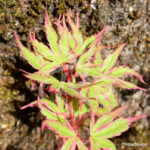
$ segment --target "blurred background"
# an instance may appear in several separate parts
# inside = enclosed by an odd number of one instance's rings
[[[126,90],[115,88],[114,92],[121,106],[128,104],[128,108],[123,114],[128,117],[139,115],[147,115],[147,118],[142,119],[131,125],[130,129],[119,137],[112,139],[112,140],[116,145],[118,150],[150,150],[150,68],[150,0],[0,0],[0,150],[57,150],[56,140],[53,134],[46,129],[42,134],[40,128],[42,117],[37,108],[29,108],[24,110],[20,110],[20,107],[32,101],[36,100],[38,91],[38,84],[35,84],[35,89],[31,92],[31,81],[24,77],[19,69],[22,69],[28,72],[34,72],[35,70],[25,61],[16,44],[14,37],[14,32],[17,32],[23,44],[29,48],[31,48],[31,44],[28,37],[29,33],[29,29],[32,33],[36,29],[36,38],[42,42],[46,42],[44,30],[44,24],[45,8],[47,7],[50,19],[52,22],[56,21],[60,14],[66,14],[68,9],[73,20],[75,17],[75,13],[79,11],[80,17],[80,28],[85,38],[86,37],[97,33],[107,25],[107,28],[101,41],[103,45],[108,45],[112,47],[112,49],[106,49],[102,51],[104,58],[122,43],[127,42],[127,44],[119,57],[118,64],[128,66],[141,74],[146,83],[143,85],[138,79],[128,76],[125,80],[130,81],[147,90],[146,92],[138,90]]]

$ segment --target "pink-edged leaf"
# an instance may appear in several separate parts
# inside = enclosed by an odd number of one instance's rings
[[[129,122],[128,119],[120,118],[116,120],[106,126],[106,127],[99,130],[92,136],[96,137],[107,138],[111,138],[117,136],[119,136],[121,133],[126,131],[127,129],[128,131],[129,125],[128,126]]]
[[[33,45],[42,56],[51,61],[56,61],[57,62],[58,61],[58,57],[54,55],[50,49],[45,45],[41,42],[39,42],[39,41],[35,39],[36,40],[32,40],[32,43]]]
[[[58,40],[58,36],[56,32],[52,26],[52,25],[49,19],[48,14],[46,11],[45,23],[45,27],[47,39],[49,43],[49,45],[54,54],[59,57],[60,54],[59,49],[57,44]]]
[[[133,70],[127,67],[125,67],[121,66],[117,68],[113,68],[111,71],[110,75],[108,76],[115,77],[123,77],[125,75],[133,75],[140,79],[141,82],[145,83],[143,79],[142,80],[142,76]]]
[[[23,55],[28,62],[32,67],[36,69],[40,69],[41,68],[41,64],[39,59],[34,53],[29,50],[24,46],[23,46],[18,37],[16,33],[15,32],[15,37],[17,44],[21,51]]]
[[[60,86],[64,91],[73,96],[79,96],[79,93],[74,89],[69,86],[69,83],[64,82],[60,82]]]
[[[63,123],[65,123],[65,121],[63,117],[64,116],[59,116],[55,114],[57,113],[54,113],[51,111],[45,108],[43,105],[39,104],[38,105],[39,109],[40,107],[41,113],[42,115],[46,117],[46,118],[50,120],[57,121],[59,120]]]
[[[91,58],[91,56],[92,56],[97,52],[104,48],[104,46],[101,46],[95,47],[95,45],[94,45],[90,47],[89,50],[82,55],[81,55],[79,59],[76,67],[80,67],[80,65],[87,61],[87,60]]]
[[[134,121],[147,117],[146,115],[140,115],[142,116],[130,117],[132,118],[127,118],[129,121],[129,126],[132,122],[136,122]]]
[[[41,68],[39,71],[39,73],[42,73],[40,74],[44,73],[48,73],[48,74],[53,71],[57,69],[60,65],[62,63],[56,62],[50,62],[48,63],[42,67]]]
[[[76,41],[77,48],[75,49],[75,53],[79,54],[78,49],[79,51],[79,46],[80,48],[83,43],[83,38],[81,32],[79,30],[79,26],[76,26],[71,19],[69,12],[67,12],[67,16],[68,22],[72,30],[73,34],[73,36]],[[78,21],[77,22],[79,21],[78,14],[77,12],[77,19]],[[76,23],[78,24],[80,23]]]
[[[39,96],[37,102],[39,109],[40,107],[40,110],[43,116],[44,115],[47,119],[52,120],[59,121],[57,120],[61,121],[61,123],[65,124],[66,121],[65,120],[64,114],[60,113],[59,112],[59,111],[55,105],[55,104],[49,101],[49,103],[47,100],[43,99],[40,99]]]
[[[64,27],[66,32],[67,32],[68,39],[68,43],[70,48],[73,49],[75,48],[76,44],[75,40],[72,34],[70,33],[72,32],[69,32],[67,27],[66,24],[65,20],[65,16],[63,16],[63,27]]]
[[[29,107],[33,107],[37,106],[37,101],[33,101],[35,102],[32,102],[26,105],[21,107],[21,110],[25,109]]]
[[[89,97],[92,98],[96,98],[99,102],[106,110],[110,111],[117,106],[117,102],[114,96],[111,91],[111,89],[105,88],[102,87],[98,85],[95,85],[90,87]]]
[[[81,74],[79,75],[85,74],[90,76],[97,77],[100,75],[99,69],[96,67],[90,67],[86,66],[91,64],[89,64],[83,64],[79,66],[81,67],[77,69],[77,73]]]
[[[59,49],[61,54],[61,59],[65,59],[67,56],[70,49],[69,47],[68,38],[67,32],[64,31],[61,36],[58,44],[59,45]]]
[[[40,74],[37,72],[35,73],[31,74],[33,73],[29,73],[25,74],[26,77],[35,81],[42,82],[48,84],[54,84],[59,85],[59,80],[58,80],[54,77],[53,76]]]
[[[77,137],[76,139],[77,145],[79,150],[88,150],[88,149],[81,139]]]
[[[101,127],[101,128],[105,128],[107,124],[113,120],[114,119],[114,115],[112,114],[108,114],[106,115],[105,115],[99,118],[96,122],[93,128],[89,129],[92,130],[90,132],[91,136],[95,134],[97,130]]]
[[[139,87],[134,84],[120,79],[116,78],[114,78],[115,80],[114,85],[116,85],[122,88],[131,89],[139,89],[145,91],[147,90],[144,89]]]
[[[102,66],[101,71],[103,73],[107,71],[112,68],[117,60],[118,57],[121,51],[126,44],[121,45],[119,48],[116,49],[114,53],[113,53],[108,56],[107,57],[104,61]]]
[[[68,138],[70,139],[66,140],[61,149],[62,150],[70,150],[70,149],[74,143],[75,143],[74,138]],[[72,150],[72,149],[71,148],[71,150]]]
[[[90,150],[101,150],[101,149],[97,144],[95,140],[90,137],[90,147],[91,145]]]
[[[100,53],[96,53],[95,56],[94,64],[99,64],[99,67],[103,61],[102,57],[101,59],[101,54]]]
[[[66,126],[58,121],[45,120],[42,124],[42,129],[44,129],[44,127],[48,127],[49,129],[53,131],[57,134],[58,134],[62,137],[68,138],[73,137],[77,136],[76,135],[75,132],[71,130]]]
[[[47,106],[48,108],[54,112],[58,113],[62,113],[61,112],[58,108],[56,104],[52,101],[44,98],[40,99],[41,104],[43,104]]]
[[[98,148],[101,148],[107,150],[105,149],[110,150],[116,150],[116,148],[114,144],[109,140],[104,138],[94,137],[92,137],[92,142],[96,149],[92,149],[95,150]]]
[[[42,66],[43,66],[49,61],[47,60],[41,55],[33,44],[32,44],[34,49],[35,53],[38,57]],[[31,32],[29,30],[29,37],[32,43],[32,41],[35,40],[35,30],[33,36],[33,38]]]
[[[84,43],[83,44],[79,50],[78,48],[78,53],[80,54],[84,52],[96,39],[97,38],[93,35],[94,36],[91,36],[85,39]]]
[[[65,103],[63,99],[60,95],[57,94],[56,97],[56,102],[58,107],[61,112],[64,112],[65,110],[64,105],[65,107]]]

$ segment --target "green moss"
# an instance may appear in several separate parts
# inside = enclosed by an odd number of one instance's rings
[[[10,90],[6,87],[0,87],[0,99],[5,100],[5,101],[12,100],[14,97],[13,93],[10,91],[12,90]]]

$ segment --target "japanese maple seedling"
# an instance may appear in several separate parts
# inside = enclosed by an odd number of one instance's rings
[[[114,150],[116,149],[115,145],[111,142],[110,138],[120,135],[127,130],[132,122],[145,116],[139,116],[132,118],[125,118],[120,113],[128,107],[126,106],[118,108],[118,104],[112,91],[113,86],[130,89],[136,89],[145,90],[132,83],[126,81],[121,78],[129,74],[137,77],[140,81],[144,83],[141,75],[127,67],[122,66],[116,67],[115,64],[120,53],[126,44],[123,44],[116,49],[113,53],[108,56],[103,60],[101,56],[101,50],[107,47],[100,44],[100,42],[105,28],[97,34],[84,39],[79,29],[79,15],[77,12],[76,23],[73,22],[70,16],[69,12],[67,12],[67,22],[70,27],[69,29],[66,23],[65,16],[60,16],[58,20],[54,23],[57,27],[57,31],[55,31],[49,19],[47,11],[46,13],[45,22],[45,30],[48,43],[48,46],[38,41],[35,37],[35,32],[33,35],[29,33],[30,40],[34,49],[34,52],[25,47],[20,41],[16,33],[15,36],[17,44],[21,51],[21,52],[30,65],[37,70],[35,73],[30,73],[23,71],[25,76],[30,79],[40,83],[40,87],[47,85],[44,87],[49,87],[46,93],[44,93],[45,89],[43,91],[43,95],[37,97],[37,100],[21,108],[37,106],[40,109],[41,113],[45,118],[42,123],[42,132],[45,127],[52,131],[56,134],[58,141],[58,149],[65,150]],[[89,130],[86,135],[82,134],[84,129]],[[53,91],[54,95],[53,100],[50,95]],[[56,76],[56,71],[60,76],[61,77]]]

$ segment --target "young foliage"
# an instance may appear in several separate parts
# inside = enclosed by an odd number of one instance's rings
[[[25,76],[30,79],[40,83],[40,85],[45,84],[50,87],[47,91],[49,95],[45,93],[46,88],[41,91],[45,94],[41,97],[38,96],[37,100],[21,108],[23,109],[35,106],[39,108],[44,118],[42,125],[42,132],[46,126],[48,129],[53,131],[61,142],[58,145],[58,149],[65,150],[104,150],[108,149],[115,150],[116,148],[114,144],[108,139],[120,135],[127,130],[132,122],[146,116],[140,116],[133,118],[125,118],[121,116],[121,113],[126,107],[116,109],[118,105],[117,101],[112,91],[112,86],[118,86],[122,88],[145,90],[132,83],[123,80],[124,75],[132,75],[138,78],[142,82],[144,82],[141,76],[136,72],[124,66],[115,67],[115,64],[121,51],[126,44],[123,44],[103,60],[100,51],[107,47],[100,44],[100,41],[105,28],[97,34],[84,39],[79,29],[79,15],[77,12],[76,23],[73,22],[70,16],[69,12],[67,12],[67,22],[71,29],[68,28],[65,20],[65,16],[60,16],[56,23],[57,28],[57,32],[54,28],[48,17],[48,13],[46,11],[45,24],[45,30],[48,43],[48,46],[39,41],[35,38],[35,34],[28,33],[33,47],[33,51],[30,50],[21,43],[16,33],[15,36],[17,44],[28,63],[37,70],[35,73],[28,73],[23,71]],[[88,135],[84,138],[82,131],[85,127],[89,129]],[[55,72],[59,72],[60,77],[55,76]],[[51,97],[51,93],[52,91],[55,95],[53,99]],[[63,77],[65,73],[65,78]]]

